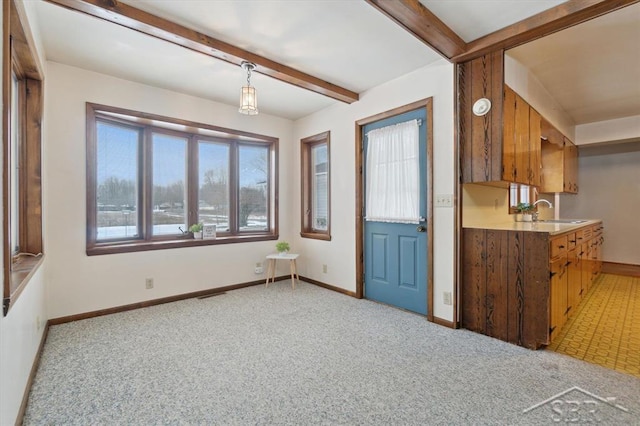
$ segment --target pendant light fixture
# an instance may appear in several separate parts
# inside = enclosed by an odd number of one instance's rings
[[[252,63],[247,61],[242,61],[241,66],[247,73],[247,85],[242,87],[241,89],[240,106],[239,111],[241,114],[252,115],[258,115],[257,100],[257,94],[255,88],[251,86],[250,81],[251,76],[251,72],[256,68],[256,65]]]

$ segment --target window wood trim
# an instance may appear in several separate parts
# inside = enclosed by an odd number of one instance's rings
[[[331,241],[331,170],[330,130],[322,133],[301,139],[300,144],[301,166],[301,228],[300,237],[315,239]],[[312,181],[311,152],[314,146],[326,144],[327,148],[327,230],[317,230],[312,227],[312,193],[313,195]]]
[[[198,246],[273,240],[278,239],[278,142],[277,138],[174,118],[87,102],[86,107],[87,156],[86,171],[87,175],[86,204],[87,217],[86,236],[86,255],[99,255]],[[151,214],[152,200],[152,150],[151,137],[152,133],[157,133],[187,138],[187,155],[188,167],[185,185],[187,200],[198,200],[198,192],[197,177],[194,172],[198,164],[198,154],[199,141],[228,144],[230,149],[229,177],[229,221],[230,231],[218,232],[216,239],[196,240],[187,235],[161,235],[153,236],[151,231],[153,226]],[[142,187],[138,194],[138,208],[140,239],[127,239],[97,240],[97,136],[96,125],[97,121],[111,122],[115,124],[140,129],[139,148],[140,152],[138,178]],[[237,164],[238,151],[241,147],[252,145],[266,147],[268,156],[267,167],[268,172],[267,199],[267,222],[269,229],[265,231],[240,231],[238,221],[239,201],[238,176]],[[186,206],[188,223],[195,223],[198,213],[197,207],[192,209],[194,201],[188,201]],[[186,131],[175,130],[177,125]]]
[[[43,94],[41,69],[24,12],[15,0],[3,1],[3,66],[3,110],[2,116],[3,124],[3,232],[5,236],[3,243],[3,314],[6,315],[43,261],[42,204],[42,185],[41,181]],[[19,123],[21,134],[19,159],[20,167],[18,183],[19,203],[19,256],[14,256],[13,249],[10,245],[11,221],[11,191],[10,168],[12,109],[11,101],[12,85],[12,70],[15,70],[19,81],[20,110]]]

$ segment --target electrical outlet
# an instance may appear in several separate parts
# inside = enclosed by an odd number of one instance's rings
[[[328,269],[326,264],[323,264],[322,267],[322,271],[323,273],[327,273],[327,269]]]
[[[453,205],[453,194],[437,194],[435,197],[435,207],[452,207]]]
[[[263,267],[261,266],[256,266],[254,269],[254,273],[257,274],[261,274],[265,271],[263,271]]]
[[[452,293],[450,292],[443,292],[443,303],[446,305],[452,305]]]
[[[153,278],[147,278],[145,281],[145,288],[148,289],[153,289],[154,285],[154,281]]]
[[[261,267],[262,267],[262,263],[260,262],[256,262],[255,266],[256,268]]]

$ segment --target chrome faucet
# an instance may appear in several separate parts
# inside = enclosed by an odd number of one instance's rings
[[[547,204],[549,208],[553,208],[553,207],[552,203],[545,199],[539,199],[533,203],[534,208],[538,203],[543,202],[547,203]],[[536,211],[534,211],[532,215],[532,220],[534,221],[538,221],[538,212]]]
[[[547,204],[549,208],[553,208],[553,207],[552,203],[545,199],[539,199],[533,203],[533,206],[536,206],[538,203],[543,202],[547,203]]]

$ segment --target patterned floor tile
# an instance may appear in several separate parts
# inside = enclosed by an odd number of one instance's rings
[[[602,274],[591,286],[577,309],[547,349],[551,350],[632,375],[640,377],[640,278]]]

